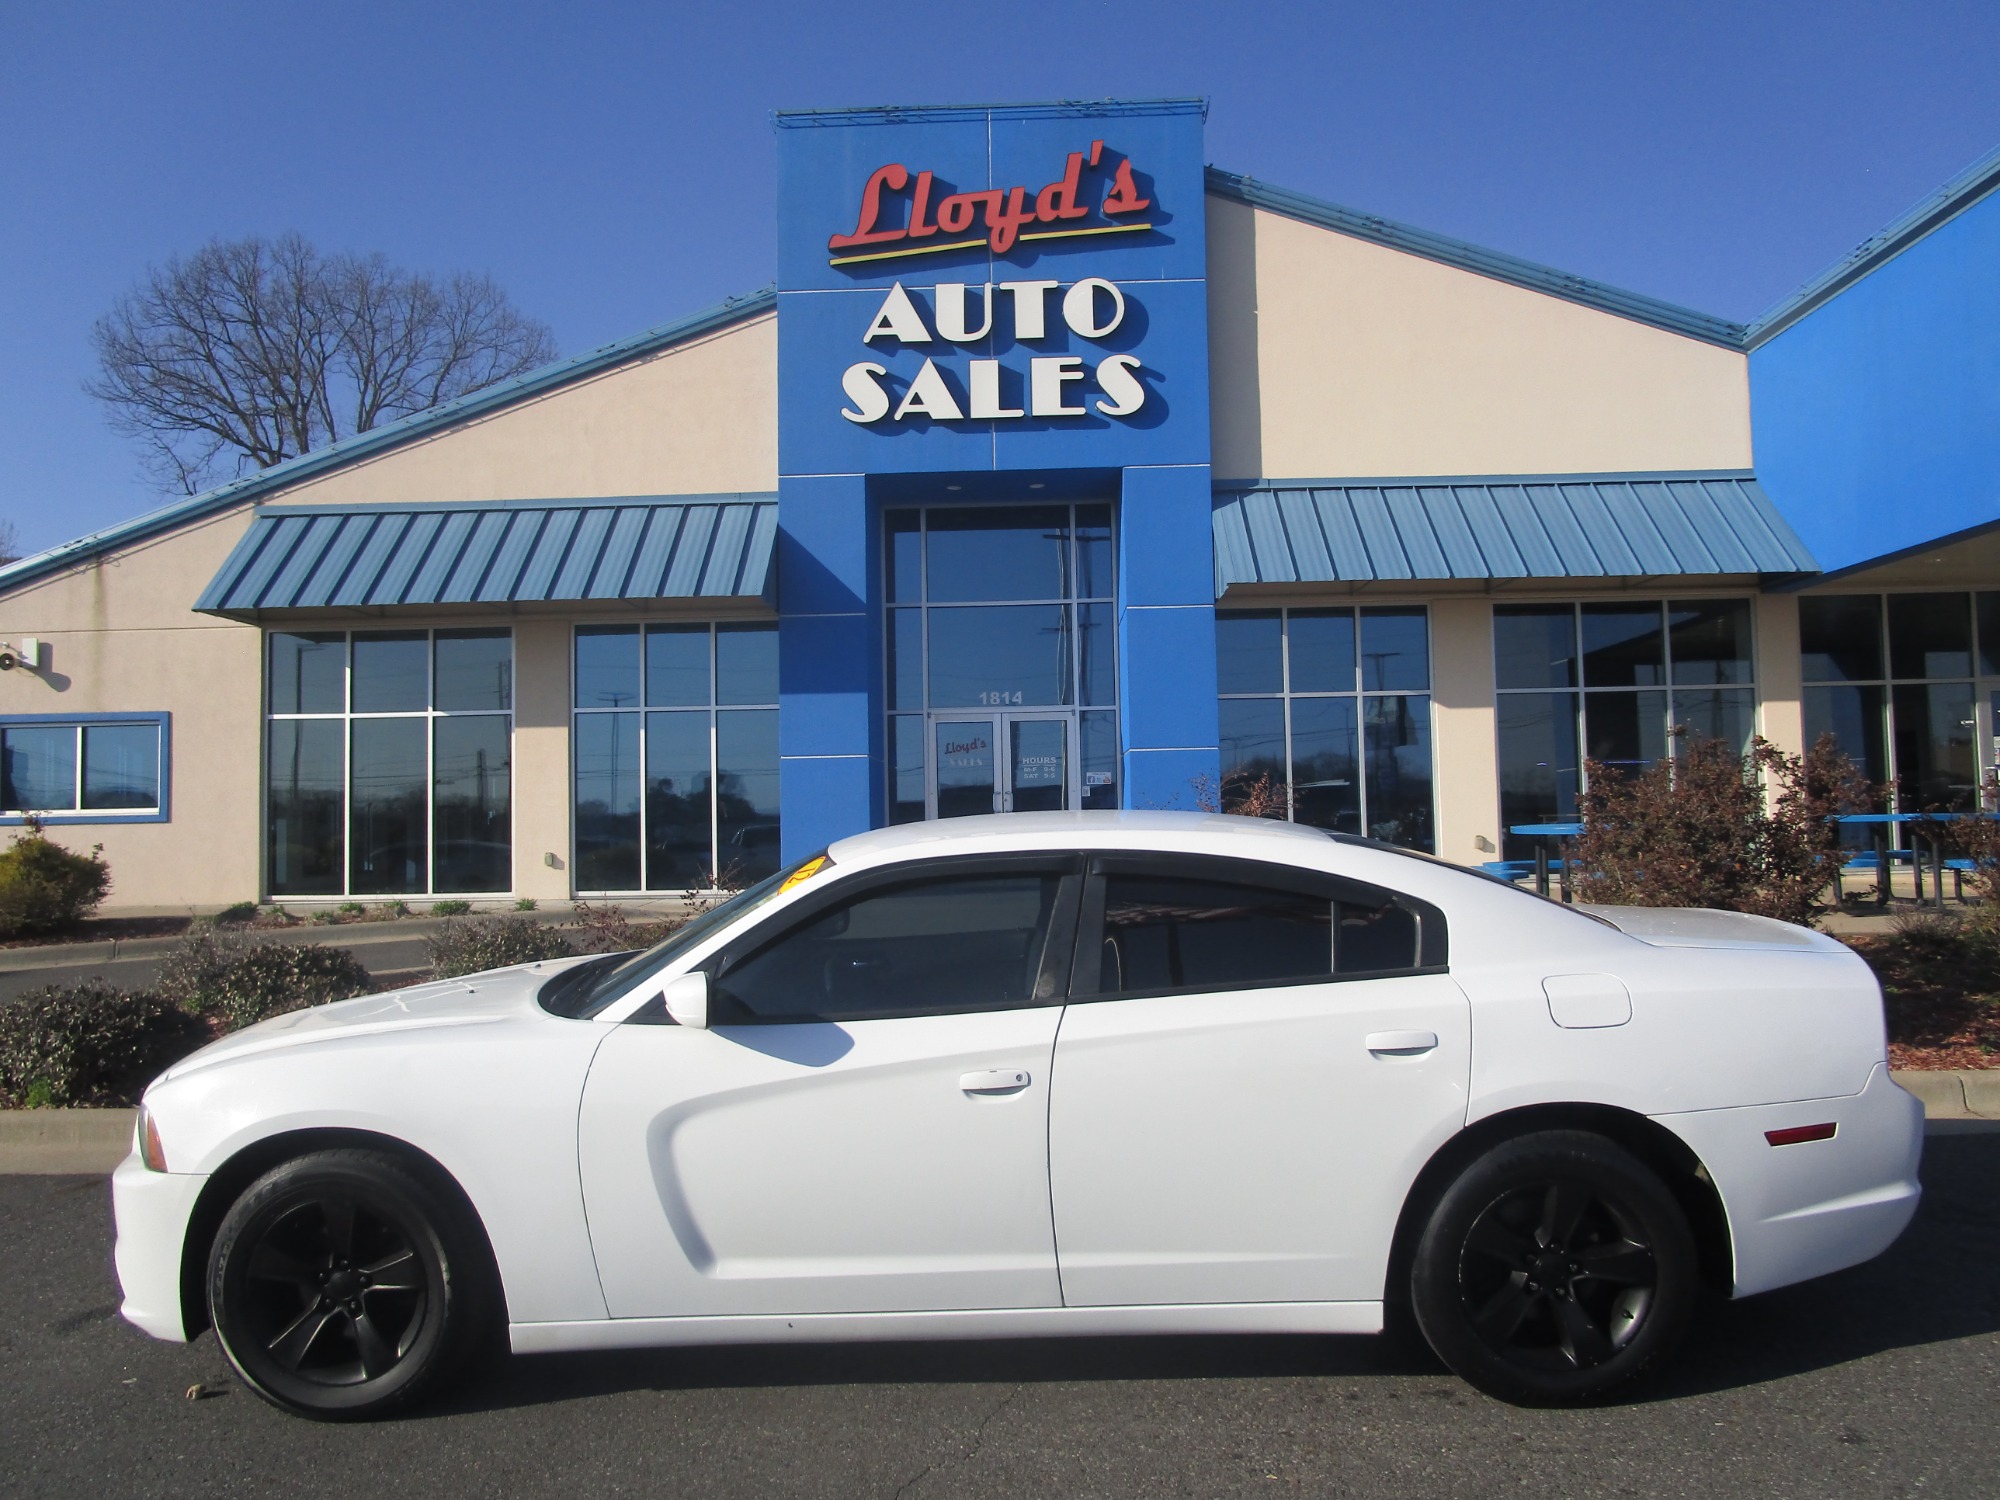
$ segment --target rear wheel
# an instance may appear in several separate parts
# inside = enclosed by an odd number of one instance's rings
[[[1412,1305],[1423,1334],[1441,1359],[1470,1384],[1500,1399],[1524,1405],[1579,1404],[1603,1398],[1656,1366],[1678,1343],[1698,1293],[1696,1254],[1685,1216],[1660,1178],[1632,1155],[1605,1138],[1578,1131],[1547,1131],[1507,1141],[1476,1160],[1445,1190],[1418,1245],[1411,1280]]]
[[[233,1205],[219,1229],[208,1264],[211,1318],[225,1353],[243,1382],[268,1401],[294,1413],[322,1419],[371,1418],[411,1406],[450,1377],[472,1347],[492,1307],[481,1241],[465,1210],[392,1154],[359,1150],[318,1152],[283,1164],[253,1183]]]

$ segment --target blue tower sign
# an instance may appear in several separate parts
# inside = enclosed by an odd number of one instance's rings
[[[1123,805],[1190,805],[1191,784],[1215,772],[1213,649],[1202,106],[1197,100],[1079,105],[867,110],[780,115],[779,416],[784,824],[788,847],[803,850],[917,804],[894,785],[923,777],[927,815],[942,815],[933,765],[916,766],[890,678],[883,515],[977,499],[990,506],[1089,501],[1059,524],[1088,529],[1116,512],[1115,611],[1116,771],[1094,770],[1092,785],[1117,783]],[[996,771],[994,807],[1017,806]],[[915,706],[935,719],[942,698],[935,692]],[[950,674],[930,637],[930,672]],[[1071,709],[1084,702],[1079,656]],[[1077,730],[1103,738],[1110,716]],[[1087,631],[1087,609],[1060,628]]]

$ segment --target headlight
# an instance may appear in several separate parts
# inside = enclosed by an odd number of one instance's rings
[[[151,1171],[165,1173],[168,1169],[163,1147],[157,1125],[148,1108],[142,1104],[139,1108],[135,1126],[135,1146],[141,1155],[144,1165]]]

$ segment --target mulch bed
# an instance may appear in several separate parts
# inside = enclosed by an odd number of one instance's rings
[[[2000,1068],[2000,978],[1993,948],[1963,936],[1918,930],[1884,936],[1854,937],[1846,940],[1873,968],[1884,989],[1891,1067],[1900,1069],[1937,1070]]]

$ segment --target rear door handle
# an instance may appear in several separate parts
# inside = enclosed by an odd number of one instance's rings
[[[1032,1081],[1029,1071],[1018,1069],[1000,1069],[964,1073],[959,1080],[959,1088],[968,1095],[1001,1096],[1019,1093],[1029,1087]]]
[[[1370,1034],[1364,1039],[1367,1050],[1376,1055],[1405,1056],[1417,1055],[1436,1049],[1440,1042],[1435,1032],[1416,1030],[1378,1032]]]

